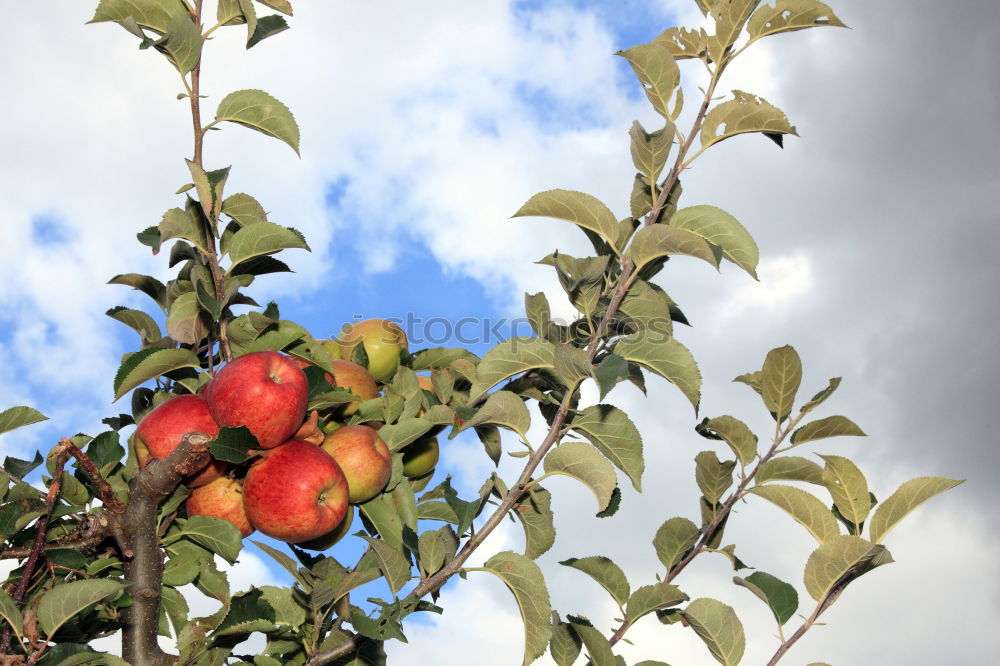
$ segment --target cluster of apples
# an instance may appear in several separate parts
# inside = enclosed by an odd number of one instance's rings
[[[245,538],[255,530],[274,538],[318,550],[329,548],[347,533],[354,515],[349,505],[364,502],[378,495],[387,485],[392,468],[391,453],[373,425],[341,425],[331,418],[320,429],[315,411],[307,421],[308,381],[303,370],[309,363],[271,350],[242,355],[224,366],[198,395],[181,395],[170,398],[148,413],[138,425],[134,438],[137,457],[142,468],[153,458],[162,459],[171,453],[187,432],[203,432],[215,438],[220,428],[245,426],[256,438],[261,449],[241,480],[226,462],[214,460],[184,483],[193,490],[186,502],[187,515],[208,515],[232,522]],[[379,396],[378,382],[392,377],[407,343],[404,332],[387,320],[371,319],[346,327],[339,340],[324,344],[336,356],[351,358],[354,346],[363,343],[369,367],[339,358],[325,378],[334,386],[346,388],[363,400]],[[437,440],[430,437],[410,445],[403,453],[404,474],[410,478],[430,473],[439,458]],[[357,410],[358,402],[341,407],[338,416],[346,416]],[[420,377],[421,389],[433,390],[429,378]]]

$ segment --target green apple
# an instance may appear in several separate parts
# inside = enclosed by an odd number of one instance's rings
[[[403,448],[403,473],[406,477],[413,478],[422,476],[433,470],[439,459],[439,445],[436,437],[424,437]]]
[[[356,346],[361,342],[367,361],[367,368],[377,382],[385,382],[394,375],[399,365],[401,353],[407,350],[408,344],[405,333],[397,324],[385,319],[373,318],[350,324],[345,324],[338,339],[342,359],[353,360]]]

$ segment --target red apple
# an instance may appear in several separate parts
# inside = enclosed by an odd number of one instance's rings
[[[352,524],[355,511],[353,507],[348,507],[348,510],[342,522],[331,532],[318,538],[295,544],[300,547],[316,551],[324,551],[330,548],[342,539],[348,532]]]
[[[385,382],[394,375],[399,364],[401,353],[407,350],[408,343],[405,333],[397,324],[385,319],[373,318],[350,324],[345,324],[338,339],[342,358],[350,361],[355,345],[362,343],[368,359],[368,369],[377,381]]]
[[[191,432],[201,432],[215,438],[220,427],[212,417],[207,404],[201,397],[194,395],[180,395],[168,399],[149,412],[140,422],[135,433],[134,440],[139,467],[144,469],[150,458],[165,459],[180,443],[184,435]],[[185,484],[192,488],[203,486],[223,475],[228,465],[222,461],[212,460],[206,467],[196,474],[185,479]]]
[[[391,452],[376,430],[364,425],[349,425],[337,429],[326,435],[321,448],[333,457],[343,471],[348,483],[350,502],[355,504],[367,501],[381,492],[388,482],[391,472]]]
[[[329,533],[341,522],[347,510],[349,493],[347,481],[340,467],[329,454],[313,444],[294,439],[266,452],[261,460],[251,466],[244,481],[243,499],[247,516],[253,526],[262,533],[277,539],[293,543],[311,540]]]
[[[243,485],[239,480],[227,477],[221,477],[192,491],[186,502],[188,516],[205,515],[228,521],[238,528],[242,536],[246,537],[254,532],[254,527],[250,524],[245,511],[243,501]]]
[[[220,426],[233,427],[246,426],[257,439],[262,448],[273,448],[286,441],[301,425],[305,416],[308,394],[307,380],[305,375],[292,359],[273,351],[262,351],[240,356],[223,367],[212,381],[207,393],[207,402],[212,415]]]

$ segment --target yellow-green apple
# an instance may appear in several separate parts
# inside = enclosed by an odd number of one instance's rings
[[[342,359],[340,347],[336,340],[316,340],[331,356],[335,360]]]
[[[338,339],[342,359],[352,359],[352,354],[356,345],[362,342],[368,361],[368,369],[377,382],[385,382],[393,376],[398,368],[401,352],[406,351],[408,344],[405,333],[397,324],[385,319],[373,318],[350,324],[345,324]]]
[[[273,351],[252,352],[236,358],[220,370],[210,384],[206,400],[212,415],[220,426],[233,427],[246,426],[257,439],[262,449],[273,448],[285,442],[301,425],[305,416],[308,394],[306,375],[291,358]]]
[[[439,445],[436,437],[424,437],[403,448],[403,474],[410,478],[420,477],[432,470],[438,462],[439,456]]]
[[[229,477],[223,476],[203,486],[194,489],[186,501],[187,512],[189,516],[202,515],[214,517],[230,522],[238,529],[244,538],[255,532],[245,512],[243,500],[243,485],[241,481]]]
[[[381,492],[388,482],[391,472],[391,454],[388,447],[376,430],[364,425],[349,425],[337,429],[326,436],[321,446],[340,466],[348,482],[350,503],[355,504],[367,501]]]
[[[343,538],[348,532],[352,524],[355,511],[353,507],[349,506],[346,515],[339,525],[332,532],[317,538],[296,544],[297,546],[316,551],[323,551],[329,549]]]
[[[247,516],[253,526],[262,533],[277,539],[293,543],[311,540],[331,532],[343,519],[348,507],[349,492],[347,481],[341,469],[331,456],[316,445],[293,439],[265,452],[261,459],[251,466],[244,480],[243,499]]]
[[[346,389],[353,393],[363,400],[372,399],[378,397],[379,391],[374,378],[370,372],[362,366],[354,362],[343,360],[334,360],[331,365],[334,372],[333,382],[336,387]],[[338,412],[346,416],[353,414],[358,408],[361,402],[355,401],[343,406]]]
[[[165,459],[180,443],[185,433],[200,432],[214,438],[218,434],[219,426],[212,416],[205,400],[195,395],[180,395],[168,399],[149,412],[140,422],[134,436],[134,443],[139,467],[144,469],[150,458]],[[212,459],[205,468],[184,480],[185,484],[192,488],[202,486],[222,476],[226,471],[227,463]]]

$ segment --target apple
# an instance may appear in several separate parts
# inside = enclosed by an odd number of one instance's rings
[[[339,339],[341,358],[350,360],[355,347],[358,343],[362,344],[368,359],[367,367],[377,382],[385,382],[393,376],[398,368],[401,352],[406,351],[408,344],[405,333],[397,324],[385,319],[373,318],[350,324],[344,324]]]
[[[345,360],[333,360],[332,365],[334,372],[333,381],[334,387],[347,389],[363,400],[373,399],[379,396],[379,391],[375,379],[369,371],[359,364]],[[361,402],[356,401],[347,404],[341,408],[340,413],[347,416],[356,412]]]
[[[436,397],[437,397],[434,389],[432,378],[425,375],[417,375],[417,383],[419,388],[430,393]],[[442,432],[445,426],[441,424],[435,424],[428,432],[426,436],[428,437],[432,437]],[[425,410],[421,409],[416,416],[423,417],[425,414]]]
[[[144,468],[148,463],[150,458],[165,459],[180,443],[184,435],[191,432],[202,432],[213,438],[218,434],[219,428],[217,422],[213,419],[206,401],[195,395],[179,395],[168,399],[149,412],[140,422],[134,436],[134,442],[137,458],[140,468]],[[205,468],[183,481],[187,486],[194,488],[205,485],[223,475],[227,468],[227,463],[213,459]]]
[[[273,448],[283,443],[297,431],[305,417],[308,394],[307,378],[303,372],[291,358],[273,351],[252,352],[236,358],[220,370],[212,381],[207,393],[207,401],[211,414],[220,426],[233,427],[246,426],[264,449]]]
[[[347,480],[349,489],[349,499],[352,504],[364,502],[379,494],[385,487],[391,474],[391,454],[388,447],[376,430],[364,425],[349,425],[337,429],[326,436],[321,446],[340,466]]]
[[[320,537],[296,544],[299,547],[317,551],[323,551],[329,549],[343,538],[348,532],[353,522],[354,515],[355,511],[353,507],[348,507],[347,513],[342,521],[334,530],[327,534]]]
[[[329,533],[341,523],[348,509],[349,492],[347,481],[341,469],[331,456],[315,445],[294,439],[265,452],[261,459],[251,466],[244,481],[243,498],[247,516],[253,526],[263,534],[286,542],[297,543],[310,540]]]
[[[439,459],[439,445],[436,437],[425,437],[410,444],[402,449],[403,457],[403,474],[410,479],[422,476],[433,470]]]
[[[194,489],[186,501],[187,512],[189,516],[204,515],[228,521],[240,530],[241,535],[245,538],[254,532],[254,528],[249,521],[244,508],[243,497],[243,485],[239,480],[223,476],[203,486]]]
[[[316,340],[331,356],[335,360],[342,359],[340,347],[337,341],[332,339],[330,340]]]

